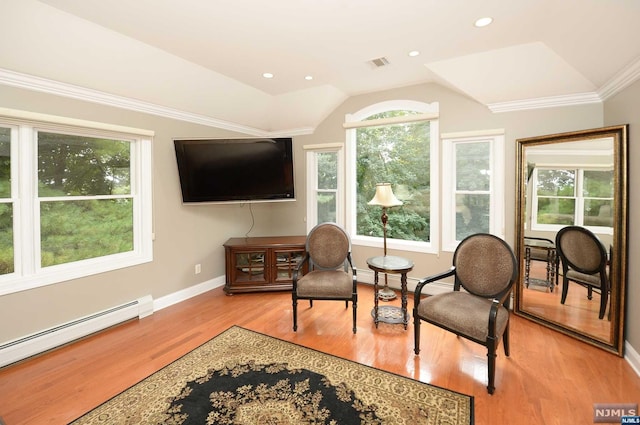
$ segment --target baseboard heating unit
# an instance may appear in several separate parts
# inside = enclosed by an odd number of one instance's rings
[[[127,303],[68,322],[0,345],[0,367],[5,366],[70,342],[131,319],[145,317],[153,313],[153,298],[149,295]]]

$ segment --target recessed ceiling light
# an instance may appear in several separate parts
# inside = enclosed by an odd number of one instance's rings
[[[412,50],[414,51],[411,51],[407,54],[411,57],[415,57],[420,55],[420,52],[416,50]]]
[[[307,75],[306,77],[305,75],[305,80],[309,81],[312,80],[313,80],[313,76],[309,75]]]
[[[267,73],[269,72],[262,74],[264,78],[270,79],[274,77],[275,76],[271,73]]]
[[[483,27],[487,26],[492,23],[493,19],[494,18],[488,17],[484,17],[475,21],[474,25],[477,27]]]

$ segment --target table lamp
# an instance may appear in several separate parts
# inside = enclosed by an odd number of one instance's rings
[[[381,219],[383,226],[383,250],[384,256],[387,256],[387,225],[388,217],[386,212],[387,208],[404,204],[399,200],[397,199],[393,193],[390,183],[378,183],[376,186],[376,191],[373,198],[368,203],[368,205],[377,205],[382,207],[382,212]],[[385,285],[379,293],[379,298],[386,300],[391,300],[396,296],[393,290],[388,287],[388,281],[387,274],[385,274]]]

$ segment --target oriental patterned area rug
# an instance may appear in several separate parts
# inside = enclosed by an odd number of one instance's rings
[[[473,424],[473,397],[430,385],[245,329],[234,326],[137,384],[78,419],[72,424],[252,424],[275,425],[314,424],[344,425],[349,424]]]

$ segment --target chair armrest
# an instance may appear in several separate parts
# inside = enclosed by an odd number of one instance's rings
[[[505,306],[507,300],[511,294],[512,290],[509,290],[504,293],[501,298],[495,298],[492,300],[492,304],[489,315],[488,330],[489,334],[487,335],[491,338],[495,338],[496,323],[498,310],[501,305]]]
[[[350,251],[347,255],[347,260],[352,273],[353,292],[354,291],[355,293],[357,286],[357,269],[354,267],[351,256],[351,255]]]
[[[496,335],[496,324],[498,308],[500,307],[501,303],[498,299],[493,299],[489,315],[488,326],[488,338],[495,339]]]
[[[299,274],[301,274],[304,264],[309,262],[310,257],[309,256],[308,251],[303,258],[297,265],[293,270],[292,281],[294,289],[296,287]]]
[[[441,273],[424,278],[419,281],[415,289],[414,294],[414,305],[419,304],[421,293],[424,286],[428,284],[442,279],[448,277],[455,275],[456,270],[454,265],[449,270]]]

